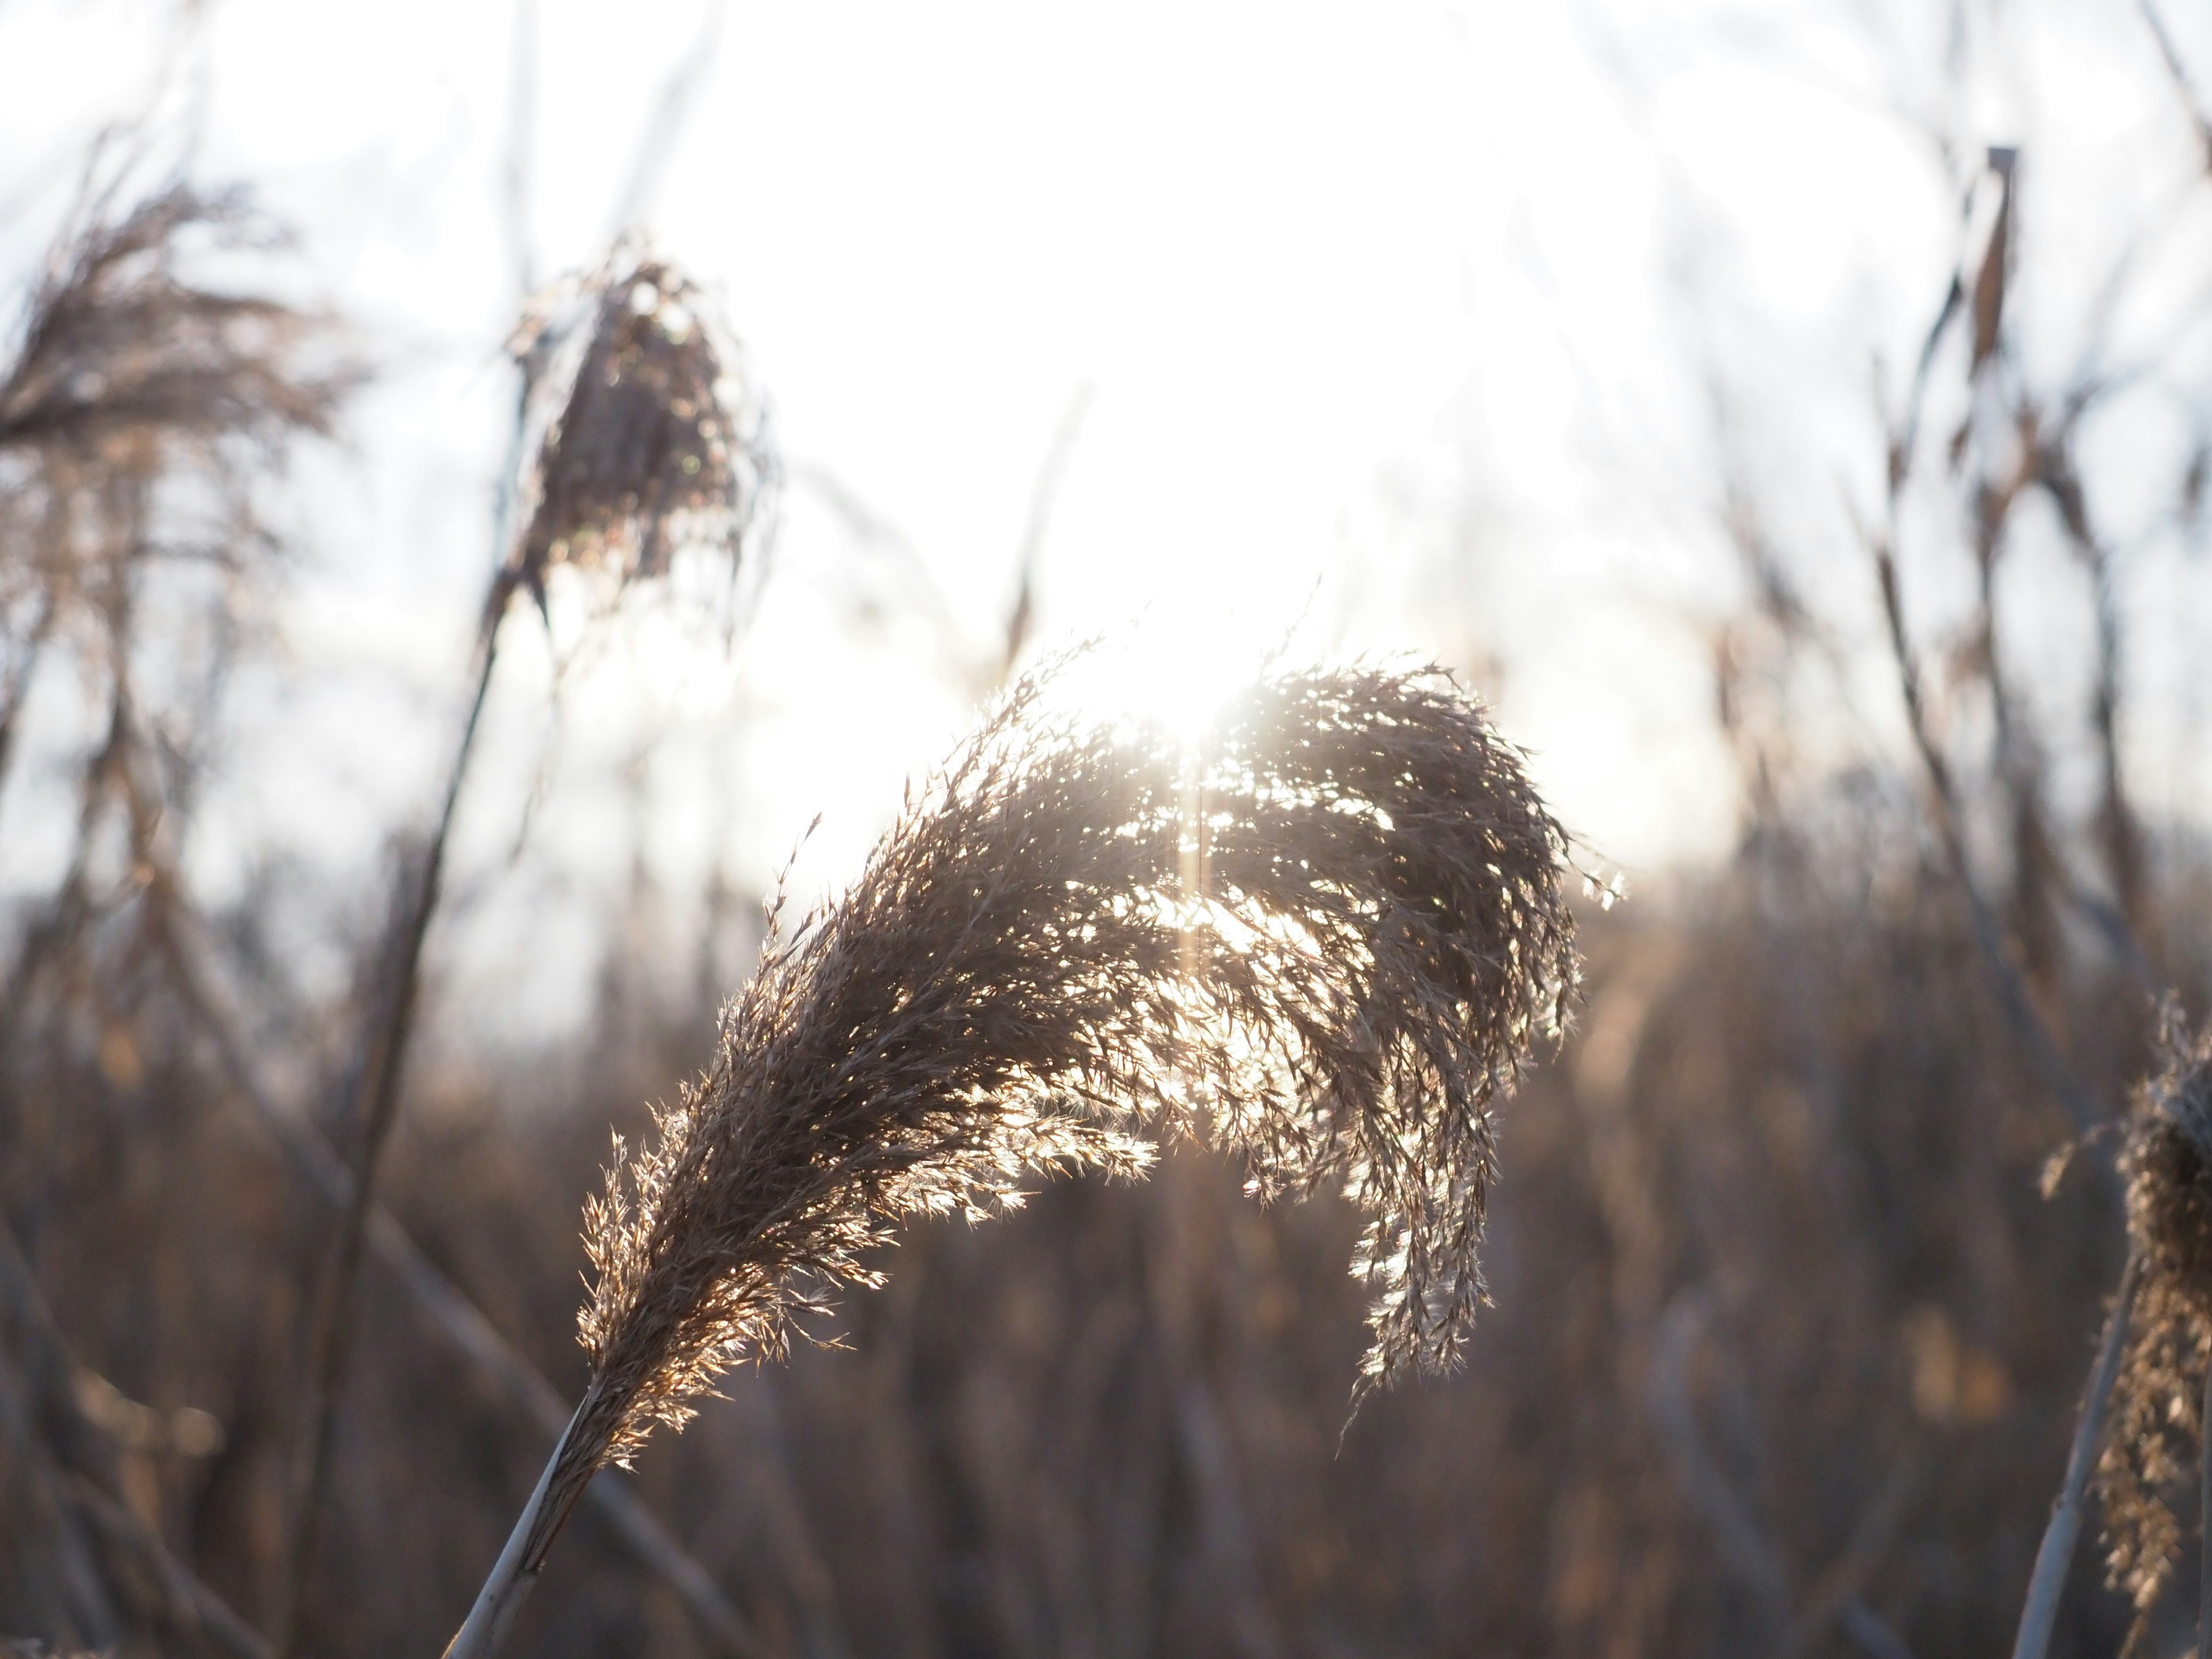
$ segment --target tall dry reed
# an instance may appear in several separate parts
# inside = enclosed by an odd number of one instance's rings
[[[599,1467],[630,1458],[657,1423],[679,1426],[719,1371],[740,1358],[780,1356],[797,1316],[832,1285],[875,1282],[865,1256],[909,1216],[1001,1212],[1038,1170],[1144,1170],[1154,1137],[1194,1133],[1241,1153],[1258,1197],[1340,1187],[1369,1216],[1354,1265],[1375,1292],[1363,1388],[1410,1366],[1440,1367],[1455,1358],[1484,1291],[1475,1255],[1494,1165],[1495,1109],[1540,1031],[1557,1031],[1577,974],[1560,831],[1485,715],[1439,673],[1369,671],[1276,672],[1235,700],[1195,745],[1158,724],[1098,725],[1048,709],[1039,682],[1026,680],[884,839],[844,898],[771,944],[754,979],[725,1007],[713,1066],[659,1116],[654,1144],[617,1160],[585,1223],[596,1279],[579,1328],[595,1369],[583,1401],[450,1655],[493,1652],[529,1590],[569,1509]]]
[[[675,549],[689,541],[720,549],[735,578],[750,531],[778,480],[760,399],[742,376],[736,342],[715,323],[707,297],[672,267],[623,245],[587,277],[560,285],[532,302],[511,347],[522,373],[514,443],[520,476],[511,478],[497,535],[498,555],[480,612],[470,685],[436,819],[420,854],[402,868],[345,1113],[355,1139],[353,1196],[334,1227],[315,1285],[293,1499],[296,1559],[289,1579],[295,1602],[313,1565],[327,1490],[333,1425],[349,1359],[353,1309],[381,1164],[397,1118],[424,943],[438,904],[444,853],[496,663],[499,634],[517,591],[527,590],[544,609],[548,572],[562,563],[611,576],[615,592],[665,574]],[[299,1632],[293,1606],[278,1619],[281,1650],[292,1651]]]

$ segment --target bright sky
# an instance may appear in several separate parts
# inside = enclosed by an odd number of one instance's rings
[[[241,707],[241,781],[224,838],[196,850],[213,887],[234,878],[246,846],[297,845],[356,868],[425,800],[482,580],[510,384],[498,352],[517,298],[502,191],[514,125],[517,18],[529,15],[526,227],[538,277],[589,263],[608,239],[661,89],[686,64],[700,80],[651,216],[660,246],[719,293],[767,391],[793,470],[828,472],[908,538],[922,574],[862,550],[816,490],[793,485],[773,573],[735,664],[665,606],[593,635],[558,617],[556,647],[576,656],[553,714],[544,637],[518,619],[462,841],[460,902],[490,891],[534,787],[533,842],[571,884],[623,880],[632,836],[678,892],[711,861],[763,881],[817,811],[801,893],[848,872],[913,774],[942,757],[971,706],[916,598],[927,576],[975,658],[996,647],[1036,479],[1072,403],[1089,392],[1042,563],[1043,643],[1104,631],[1127,648],[1250,655],[1295,623],[1316,650],[1422,651],[1476,665],[1560,812],[1632,874],[1723,850],[1735,824],[1735,778],[1712,727],[1704,630],[1736,597],[1711,514],[1718,471],[1698,357],[1801,395],[1753,411],[1744,444],[1802,485],[1811,544],[1832,532],[1839,495],[1871,488],[1870,353],[1905,362],[1957,253],[1956,180],[1884,100],[1936,102],[1942,7],[1900,6],[1889,36],[1819,7],[1725,3],[1221,4],[726,4],[715,28],[697,0],[545,0],[538,5],[216,0],[196,67],[167,96],[203,112],[198,175],[246,178],[301,229],[304,288],[352,318],[384,372],[342,453],[312,462],[295,511],[304,559],[279,621],[291,655]],[[2154,192],[2178,118],[2130,3],[2045,0],[1972,94],[1970,143],[2047,134],[2068,203],[2114,208],[2112,175]],[[29,269],[88,132],[144,97],[163,38],[142,0],[17,0],[0,8],[0,246],[6,271]],[[553,923],[483,899],[484,975]],[[1840,550],[1808,579],[1864,617],[1873,590]]]

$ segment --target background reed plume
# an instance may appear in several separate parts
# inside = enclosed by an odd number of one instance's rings
[[[543,603],[545,571],[556,563],[605,571],[620,585],[665,574],[675,548],[688,538],[722,549],[735,567],[756,519],[772,499],[780,469],[766,439],[764,407],[742,372],[740,350],[701,291],[672,265],[622,246],[593,274],[535,301],[513,346],[539,409],[534,453],[521,484],[524,529],[511,553],[512,574]]]
[[[1405,1368],[1452,1360],[1483,1294],[1474,1255],[1495,1160],[1493,1111],[1540,1030],[1557,1031],[1577,975],[1571,915],[1559,891],[1565,842],[1510,749],[1442,673],[1375,671],[1278,673],[1236,699],[1196,748],[1159,725],[1091,726],[1046,711],[1037,680],[1025,680],[921,801],[910,803],[846,896],[771,945],[757,975],[725,1010],[712,1068],[658,1117],[655,1144],[616,1164],[586,1220],[596,1283],[579,1321],[594,1378],[454,1653],[490,1650],[577,1493],[605,1462],[629,1460],[656,1423],[679,1425],[719,1370],[742,1356],[781,1354],[795,1315],[827,1285],[872,1279],[862,1257],[908,1215],[1002,1211],[1030,1172],[1085,1165],[1134,1174],[1150,1161],[1148,1134],[1196,1133],[1241,1153],[1258,1196],[1340,1186],[1369,1217],[1355,1263],[1376,1294],[1364,1386]]]
[[[2166,1003],[2158,1043],[2162,1065],[2137,1089],[2122,1155],[2130,1246],[2140,1266],[2131,1326],[2116,1389],[2108,1437],[2099,1469],[2112,1583],[2130,1594],[2142,1615],[2155,1602],[2178,1550],[2182,1530],[2170,1504],[2173,1490],[2196,1474],[2203,1444],[2203,1399],[2212,1364],[2212,1028],[2191,1034],[2177,1004]]]
[[[203,190],[174,180],[132,202],[125,176],[88,183],[28,298],[11,354],[0,361],[0,615],[9,650],[0,690],[0,776],[6,773],[23,701],[40,659],[54,645],[79,651],[121,688],[136,647],[131,619],[140,577],[155,560],[202,566],[230,582],[276,549],[252,496],[255,480],[280,467],[292,442],[306,434],[328,435],[341,404],[363,376],[337,351],[333,319],[262,295],[223,289],[193,267],[225,256],[273,252],[287,239],[242,189]],[[96,155],[92,173],[114,170]]]

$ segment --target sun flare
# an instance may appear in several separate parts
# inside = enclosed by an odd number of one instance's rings
[[[1194,606],[1170,613],[1149,611],[1124,629],[1107,634],[1070,665],[1067,679],[1070,696],[1099,714],[1166,727],[1194,744],[1212,723],[1237,690],[1260,677],[1267,657],[1281,644],[1279,628],[1272,633],[1241,610],[1225,609],[1209,614]]]

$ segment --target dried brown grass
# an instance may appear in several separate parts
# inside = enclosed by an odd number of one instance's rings
[[[282,465],[289,443],[305,434],[327,434],[361,371],[337,354],[331,319],[275,298],[226,289],[207,279],[213,264],[243,255],[266,256],[285,239],[243,190],[207,191],[174,182],[126,206],[123,182],[86,190],[49,254],[0,374],[0,635],[11,648],[0,690],[0,773],[7,767],[17,716],[36,664],[55,641],[75,643],[120,690],[131,671],[138,573],[155,556],[188,556],[234,579],[278,546],[257,510],[255,481]]]

